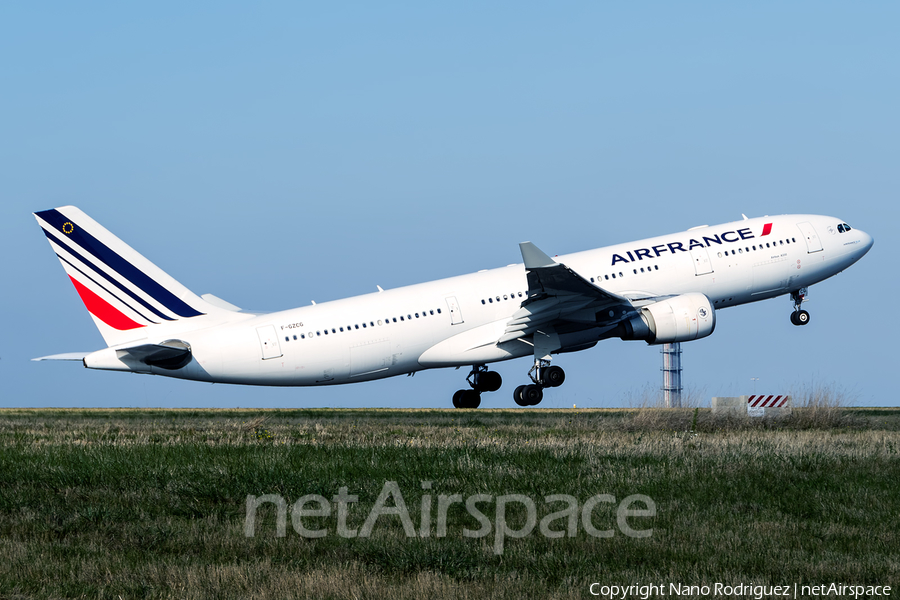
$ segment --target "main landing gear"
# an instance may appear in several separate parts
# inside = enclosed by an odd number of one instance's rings
[[[548,360],[536,359],[535,364],[529,372],[529,376],[534,383],[532,384],[518,386],[514,391],[513,396],[515,402],[520,406],[534,406],[540,403],[543,397],[543,389],[549,387],[559,387],[565,380],[565,372],[560,366],[551,366]]]
[[[791,297],[794,302],[794,311],[791,315],[791,321],[794,325],[799,326],[809,324],[810,316],[808,312],[800,308],[808,293],[808,288],[802,288],[799,290],[791,293]]]
[[[482,392],[493,392],[498,390],[502,384],[502,378],[499,373],[488,370],[485,365],[475,365],[466,379],[472,389],[464,390],[459,390],[453,394],[452,400],[454,408],[478,408],[480,405]]]

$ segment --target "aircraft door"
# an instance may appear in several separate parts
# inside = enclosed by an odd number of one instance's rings
[[[812,253],[822,251],[823,247],[815,229],[811,223],[807,222],[797,224],[806,240],[808,249],[808,253]]]
[[[706,248],[696,248],[690,251],[694,264],[696,276],[712,273],[713,269],[711,263],[708,252]]]
[[[459,305],[455,296],[450,296],[446,298],[447,305],[450,312],[451,320],[452,325],[460,324],[464,322]]]
[[[274,325],[257,328],[263,360],[281,357],[282,353]]]

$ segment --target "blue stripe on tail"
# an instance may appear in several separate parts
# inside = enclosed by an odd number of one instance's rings
[[[42,219],[75,243],[95,257],[105,265],[126,279],[162,305],[177,315],[184,318],[199,316],[206,314],[197,311],[147,275],[130,263],[57,210],[52,209],[35,213]]]

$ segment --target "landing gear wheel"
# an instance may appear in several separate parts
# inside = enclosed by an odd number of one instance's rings
[[[480,393],[474,390],[460,390],[453,394],[453,404],[455,408],[464,408],[474,409],[479,407],[481,400]]]
[[[474,388],[480,392],[494,392],[500,389],[502,382],[502,378],[499,373],[491,371],[483,371],[481,372],[477,372],[474,377]]]
[[[543,370],[542,374],[542,384],[547,387],[559,387],[565,380],[565,372],[561,367],[553,365]]]
[[[543,397],[543,392],[540,386],[532,384],[533,385],[526,385],[522,391],[521,396],[525,406],[534,406],[540,403]]]
[[[520,385],[515,389],[513,394],[514,400],[518,405],[524,407],[529,405],[523,396],[523,392],[527,386],[525,385]]]
[[[810,317],[809,313],[804,310],[799,310],[791,314],[791,321],[794,325],[799,326],[805,325],[809,323]]]

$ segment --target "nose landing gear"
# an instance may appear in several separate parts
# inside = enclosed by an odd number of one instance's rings
[[[808,293],[808,288],[802,288],[790,294],[794,304],[794,311],[791,315],[791,321],[794,325],[799,326],[809,324],[810,316],[808,312],[800,308],[802,303],[806,300]]]

